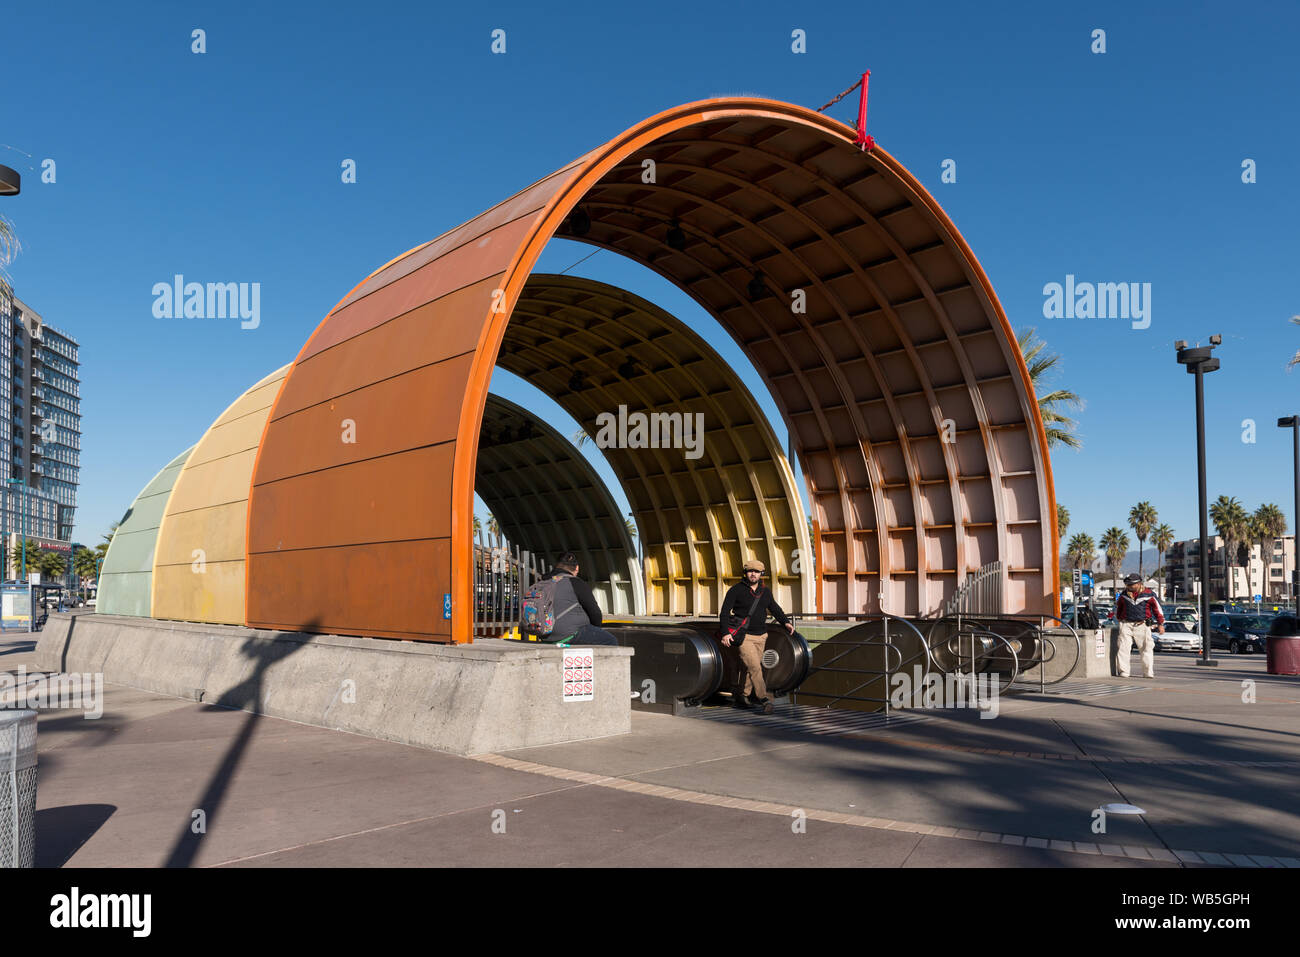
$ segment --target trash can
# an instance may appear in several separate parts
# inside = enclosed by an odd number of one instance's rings
[[[31,710],[0,711],[0,868],[35,867],[35,814],[37,783],[36,751],[37,713]]]
[[[1266,641],[1267,673],[1282,675],[1300,675],[1300,629],[1295,615],[1280,615],[1273,620]]]

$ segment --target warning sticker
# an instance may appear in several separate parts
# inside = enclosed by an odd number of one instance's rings
[[[563,700],[567,702],[572,701],[594,701],[594,653],[592,649],[567,648],[563,650],[562,674],[563,680]]]

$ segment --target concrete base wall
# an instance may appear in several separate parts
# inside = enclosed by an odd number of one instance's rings
[[[37,666],[48,671],[102,673],[107,682],[407,744],[464,754],[478,754],[627,733],[631,728],[630,689],[630,649],[595,647],[594,701],[566,702],[562,696],[561,648],[488,639],[464,646],[298,633],[95,614],[51,614],[37,644]]]

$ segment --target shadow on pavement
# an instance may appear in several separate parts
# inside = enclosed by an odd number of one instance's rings
[[[183,825],[165,862],[166,867],[190,867],[197,857],[207,830],[213,826],[234,775],[246,751],[262,715],[253,709],[260,706],[264,676],[268,668],[304,647],[301,642],[287,641],[269,642],[250,637],[240,650],[256,662],[253,672],[249,677],[207,706],[206,710],[226,709],[249,710],[243,725],[210,778],[194,810],[203,812],[204,827],[196,832],[196,818],[192,816]],[[319,622],[312,621],[302,630],[311,631]]]
[[[83,804],[79,805],[68,805],[38,810],[35,815],[36,846],[35,853],[35,867],[58,868],[64,866],[81,847],[102,827],[117,809],[115,805],[101,804]]]

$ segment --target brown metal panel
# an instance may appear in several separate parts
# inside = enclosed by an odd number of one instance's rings
[[[500,273],[472,285],[457,290],[347,341],[342,345],[322,351],[298,362],[274,412],[277,418],[403,372],[472,351],[477,344],[478,330],[475,319],[485,313],[491,305],[492,290],[500,284]]]
[[[258,586],[249,596],[249,627],[384,637],[419,638],[450,635],[450,622],[441,618],[443,583],[450,579],[450,544],[448,539],[419,540],[255,553],[249,555],[249,577]]]
[[[391,319],[500,272],[504,264],[535,224],[535,216],[530,215],[498,227],[478,240],[453,249],[435,262],[335,311],[327,325],[321,327],[304,348],[298,358],[300,362]]]
[[[582,162],[582,158],[548,176],[487,211],[414,250],[373,274],[344,299],[339,308],[346,306],[438,259],[448,252],[471,241],[476,242],[485,234],[530,213],[540,211],[555,192],[571,174],[572,170]]]
[[[449,517],[445,510],[434,507],[430,489],[440,484],[447,486],[453,456],[450,442],[407,451],[396,456],[379,457],[263,484],[257,489],[259,508],[283,517],[275,526],[257,522],[250,527],[249,553],[281,550],[286,540],[295,548],[313,549],[331,546],[430,538],[447,538],[450,534]],[[311,504],[309,508],[298,507],[303,502]],[[330,517],[328,522],[321,521],[322,514]]]
[[[454,438],[460,401],[466,386],[470,357],[461,356],[387,379],[272,421],[267,427],[255,480],[258,486],[284,478],[448,441]],[[355,424],[355,441],[344,441],[353,437],[348,422]],[[302,507],[314,507],[314,503],[304,502]]]

